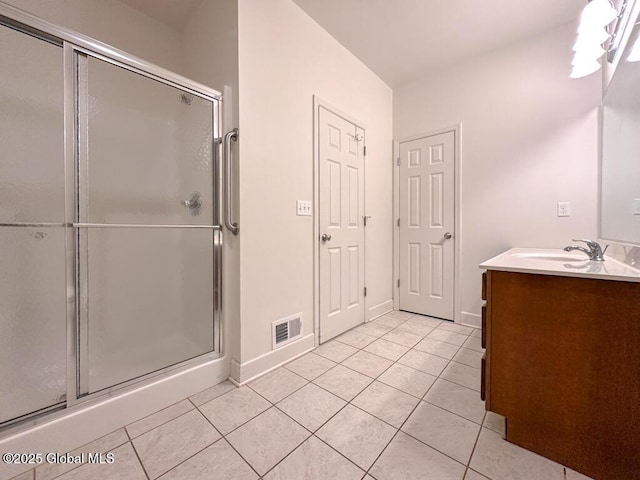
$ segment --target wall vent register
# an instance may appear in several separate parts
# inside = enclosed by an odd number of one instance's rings
[[[279,320],[272,322],[272,349],[277,349],[301,337],[302,335],[302,314],[301,313]]]

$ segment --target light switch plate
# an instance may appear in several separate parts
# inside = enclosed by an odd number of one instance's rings
[[[640,198],[634,198],[633,203],[633,215],[640,215]]]
[[[569,217],[571,214],[571,207],[570,202],[558,202],[557,205],[557,216],[560,217]]]
[[[299,216],[311,216],[312,214],[312,202],[310,201],[297,200],[296,203],[296,214]]]

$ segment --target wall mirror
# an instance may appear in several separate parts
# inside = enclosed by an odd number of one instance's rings
[[[622,55],[618,66],[604,98],[602,117],[602,149],[600,215],[600,235],[603,239],[630,244],[640,245],[640,24],[636,24]]]

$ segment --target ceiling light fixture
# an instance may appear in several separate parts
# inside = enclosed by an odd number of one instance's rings
[[[581,16],[577,39],[573,49],[575,53],[572,63],[572,70],[570,78],[581,78],[591,74],[599,70],[601,66],[599,59],[608,51],[602,46],[611,36],[606,27],[618,17],[618,12],[613,6],[610,0],[590,0],[583,10]]]
[[[640,61],[640,35],[636,40],[627,59],[627,61],[632,62],[636,62]]]

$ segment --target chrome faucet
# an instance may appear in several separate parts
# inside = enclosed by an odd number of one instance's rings
[[[590,240],[582,240],[572,239],[573,242],[583,242],[587,245],[588,249],[583,247],[577,246],[566,246],[563,251],[570,252],[574,250],[578,250],[587,254],[591,261],[604,261],[604,254],[609,246],[608,244],[603,251],[601,247],[597,242]]]

